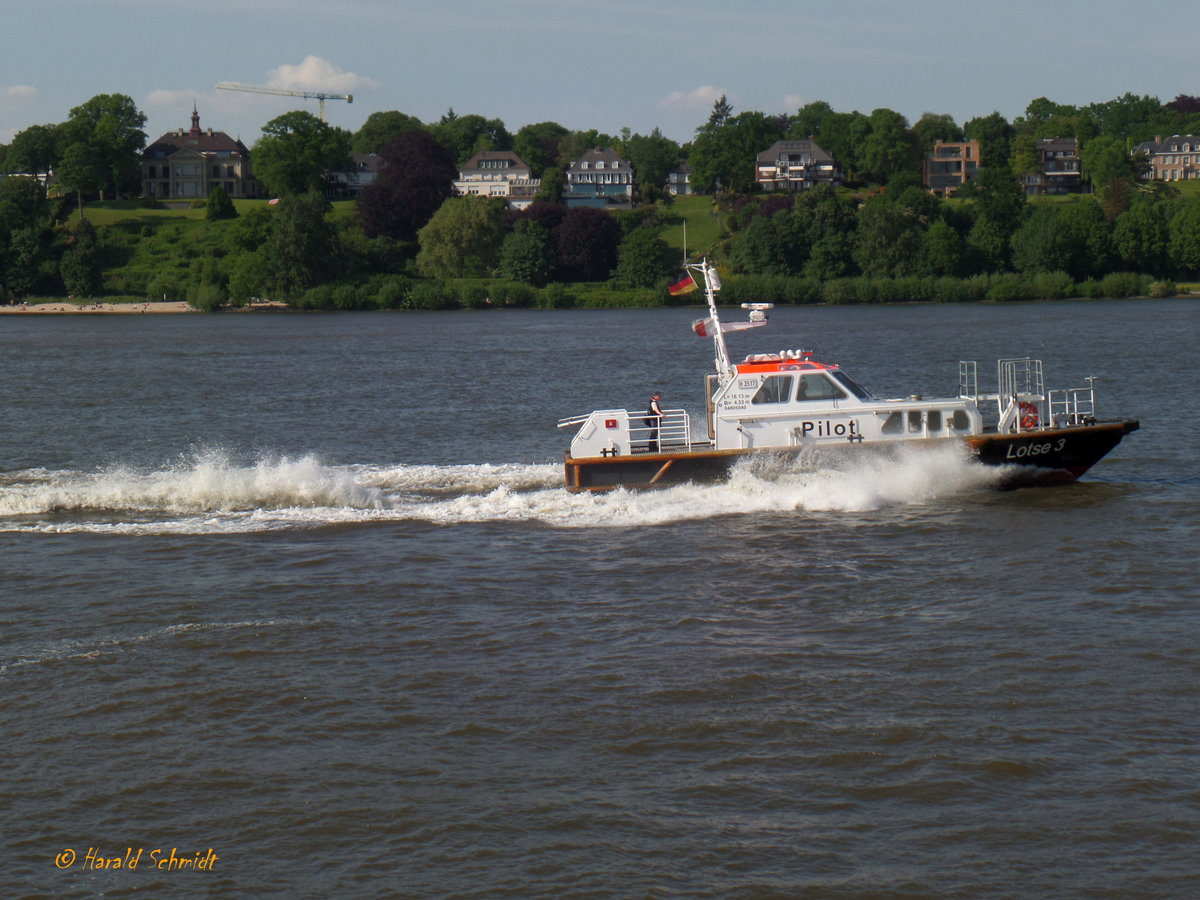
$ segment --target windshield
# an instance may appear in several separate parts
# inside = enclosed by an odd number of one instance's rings
[[[828,373],[855,396],[861,400],[870,400],[875,399],[871,393],[839,370],[833,370]]]

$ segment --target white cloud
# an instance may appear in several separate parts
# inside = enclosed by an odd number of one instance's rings
[[[788,94],[783,98],[784,108],[790,111],[797,110],[807,104],[805,100],[800,94]]]
[[[728,92],[706,84],[688,92],[672,92],[661,98],[658,102],[658,107],[666,109],[694,109],[711,107],[722,96]]]
[[[0,101],[4,106],[13,108],[21,106],[35,99],[39,93],[38,89],[30,85],[0,86]]]
[[[268,72],[268,79],[265,86],[280,89],[348,92],[379,87],[375,81],[344,70],[327,60],[310,54],[298,65],[285,64]]]

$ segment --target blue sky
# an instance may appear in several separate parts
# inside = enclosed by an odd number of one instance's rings
[[[949,114],[959,123],[997,110],[1011,120],[1036,96],[1081,106],[1133,92],[1170,100],[1179,93],[1200,94],[1200,70],[1192,55],[1196,6],[1176,0],[1151,0],[1137,4],[1100,0],[957,2],[944,0],[842,0],[837,5],[760,0],[641,0],[421,0],[35,0],[5,0],[0,21],[0,143],[29,125],[64,121],[70,109],[99,93],[127,93],[147,115],[148,138],[190,124],[192,101],[197,102],[203,124],[253,143],[266,121],[295,107],[317,112],[316,101],[216,90],[219,81],[352,93],[354,103],[326,102],[329,122],[355,131],[372,111],[397,109],[430,122],[450,108],[502,120],[514,134],[524,124],[552,120],[570,128],[647,133],[656,126],[674,140],[688,141],[722,93],[740,111],[789,112],[812,100],[824,100],[840,111],[892,108],[914,121],[925,111]]]

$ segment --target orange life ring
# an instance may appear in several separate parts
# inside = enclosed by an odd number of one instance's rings
[[[1023,429],[1033,429],[1038,427],[1039,423],[1039,415],[1037,406],[1030,402],[1022,401],[1019,404],[1020,420],[1020,427]]]

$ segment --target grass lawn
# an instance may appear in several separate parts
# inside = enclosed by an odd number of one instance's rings
[[[148,208],[140,199],[113,201],[96,201],[85,204],[84,213],[94,227],[144,225],[155,226],[205,220],[205,208],[182,207],[188,201],[179,201],[181,208]],[[270,206],[267,199],[234,199],[233,204],[239,215]],[[332,203],[333,217],[338,218],[354,215],[355,207],[353,200],[339,200]],[[74,209],[68,221],[69,228],[77,223],[79,215],[78,210]]]
[[[680,260],[685,246],[685,231],[684,224],[686,221],[686,247],[689,257],[694,259],[710,254],[724,237],[724,228],[712,197],[704,196],[685,196],[676,198],[663,214],[663,220],[668,224],[661,236],[668,246],[680,252]]]

